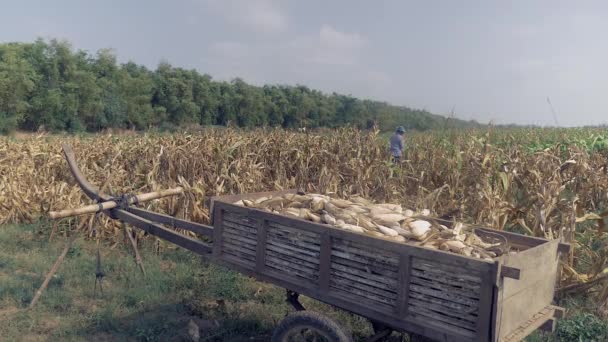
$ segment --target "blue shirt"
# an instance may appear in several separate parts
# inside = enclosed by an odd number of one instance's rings
[[[403,136],[396,133],[395,133],[391,136],[390,141],[390,150],[392,155],[396,157],[400,157],[402,155],[403,147]]]

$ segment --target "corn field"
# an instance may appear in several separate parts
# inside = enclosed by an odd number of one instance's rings
[[[608,140],[601,129],[520,129],[452,130],[406,134],[406,155],[401,165],[391,164],[386,138],[375,131],[366,132],[352,129],[304,133],[274,129],[247,131],[228,129],[210,129],[199,132],[168,135],[155,134],[125,135],[102,134],[81,137],[44,135],[15,138],[0,138],[0,224],[38,222],[45,212],[91,204],[72,178],[62,154],[61,143],[73,146],[80,167],[86,177],[105,192],[114,194],[147,192],[182,185],[186,194],[178,198],[159,200],[146,204],[146,208],[199,222],[207,222],[209,216],[204,199],[215,195],[296,188],[316,193],[335,193],[340,196],[358,195],[378,201],[396,203],[414,210],[426,208],[438,216],[551,239],[562,239],[573,244],[573,250],[563,268],[561,286],[567,291],[585,291],[602,284],[608,265],[608,244],[603,227],[608,199]],[[116,242],[122,238],[120,227],[110,220],[102,220],[101,238]],[[80,224],[89,218],[72,219],[61,227]],[[599,294],[604,303],[608,297],[608,286],[603,286]]]

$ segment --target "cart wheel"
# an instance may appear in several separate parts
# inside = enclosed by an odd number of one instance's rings
[[[293,342],[297,341],[334,342],[352,342],[352,338],[339,324],[327,317],[318,313],[307,311],[297,311],[284,318],[275,329],[271,341],[274,342]]]

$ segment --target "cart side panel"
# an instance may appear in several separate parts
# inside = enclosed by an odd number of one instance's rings
[[[490,327],[491,296],[494,284],[488,276],[496,268],[495,264],[440,251],[406,245],[353,233],[301,220],[217,201],[215,205],[214,250],[217,261],[263,280],[271,282],[361,315],[381,321],[397,329],[408,330],[434,339],[454,341],[486,341]]]
[[[513,255],[506,256],[500,259],[504,265],[520,269],[520,279],[501,278],[503,283],[497,297],[497,320],[496,324],[497,334],[501,340],[517,329],[532,317],[550,305],[553,300],[559,261],[559,240],[553,240]]]

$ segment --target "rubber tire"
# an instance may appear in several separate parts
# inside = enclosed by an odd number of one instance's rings
[[[353,342],[351,334],[346,331],[337,323],[333,320],[321,314],[310,311],[297,311],[290,314],[281,321],[274,331],[270,342],[287,342],[286,338],[289,336],[289,332],[294,328],[303,327],[310,327],[323,332],[330,338],[332,342]]]

